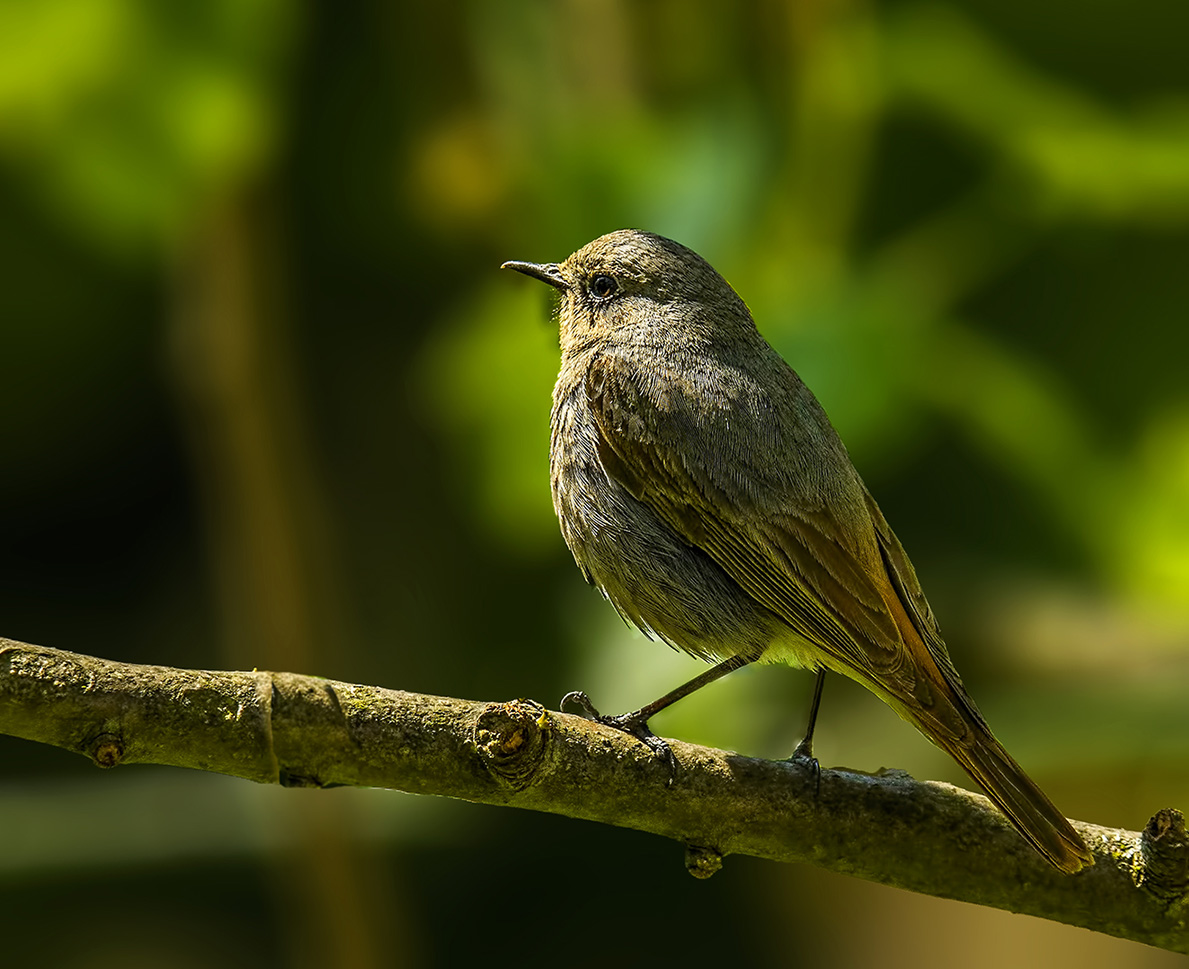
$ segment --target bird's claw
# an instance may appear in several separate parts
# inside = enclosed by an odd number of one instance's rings
[[[677,766],[676,758],[668,742],[654,734],[649,727],[646,719],[640,719],[639,712],[616,715],[601,715],[584,691],[573,691],[563,696],[560,707],[564,713],[567,704],[578,708],[584,717],[591,720],[619,730],[632,736],[647,746],[668,767],[668,778],[665,786],[671,786],[676,776]]]
[[[558,708],[564,713],[568,704],[578,707],[585,718],[598,721],[603,719],[584,691],[572,691],[563,696]]]
[[[794,764],[813,773],[815,784],[815,795],[820,793],[821,773],[820,763],[813,753],[812,738],[807,736],[796,747],[786,762]]]

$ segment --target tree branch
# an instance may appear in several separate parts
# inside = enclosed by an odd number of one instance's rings
[[[830,768],[815,774],[791,763],[764,761],[672,740],[679,767],[675,782],[667,787],[667,768],[644,745],[622,733],[578,717],[547,711],[533,700],[483,703],[402,692],[287,673],[208,672],[126,664],[0,639],[0,732],[80,752],[105,768],[130,763],[154,763],[212,771],[285,786],[366,785],[537,810],[652,832],[685,843],[687,868],[699,878],[714,874],[727,854],[746,854],[781,862],[802,862],[909,890],[1026,913],[1181,952],[1189,952],[1189,843],[1180,811],[1159,811],[1141,833],[1075,823],[1096,856],[1096,866],[1073,876],[1062,875],[1037,856],[986,799],[944,783],[916,781],[900,770],[868,774]]]

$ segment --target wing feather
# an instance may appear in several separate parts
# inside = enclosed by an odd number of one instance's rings
[[[715,423],[716,414],[701,413],[696,421],[679,393],[650,394],[646,381],[613,354],[603,354],[589,367],[585,392],[598,430],[598,452],[606,472],[646,505],[685,542],[706,552],[750,595],[783,619],[795,633],[866,679],[875,678],[883,690],[907,699],[916,689],[902,634],[886,602],[898,592],[884,571],[880,537],[867,509],[865,488],[845,463],[854,493],[844,507],[861,509],[859,522],[839,521],[832,502],[795,488],[753,489],[749,474],[730,479],[731,469],[753,465],[756,456],[730,455],[727,461],[714,459],[717,451],[729,446],[730,430]],[[904,589],[915,588],[920,601],[905,609],[928,629],[932,618],[905,556],[891,536],[891,556],[906,563]],[[704,466],[691,467],[683,455],[709,455]],[[771,508],[756,507],[774,494],[779,504]],[[782,454],[771,455],[772,464],[781,464]],[[891,535],[880,515],[879,524]]]

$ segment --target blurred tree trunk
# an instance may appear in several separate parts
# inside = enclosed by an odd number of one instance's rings
[[[193,458],[194,476],[205,513],[212,570],[224,620],[224,655],[230,667],[288,667],[311,671],[327,668],[320,644],[348,645],[331,522],[303,412],[302,385],[284,294],[284,252],[272,205],[265,199],[240,193],[213,210],[179,261],[171,357]],[[413,963],[416,950],[390,870],[351,842],[343,814],[327,799],[305,815],[305,848],[289,856],[274,858],[274,888],[293,966],[380,967]]]

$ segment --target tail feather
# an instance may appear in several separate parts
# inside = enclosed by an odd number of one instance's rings
[[[1029,843],[1056,867],[1069,874],[1094,864],[1093,855],[1070,823],[992,735],[980,725],[971,725],[974,735],[961,741],[937,735],[931,730],[923,731],[956,760],[981,787]]]
[[[958,762],[1036,850],[1061,871],[1071,874],[1094,864],[1093,855],[1067,819],[996,740],[955,671],[904,554],[885,523],[885,565],[890,580],[884,591],[885,602],[903,637],[902,659],[911,659],[897,671],[897,677],[870,677],[868,684],[904,717]],[[905,602],[912,604],[911,616]]]

